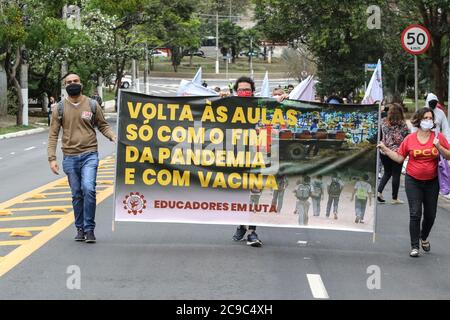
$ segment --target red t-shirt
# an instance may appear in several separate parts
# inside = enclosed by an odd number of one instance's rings
[[[418,180],[431,180],[437,177],[437,169],[439,156],[439,152],[433,143],[433,141],[436,133],[432,132],[428,140],[425,144],[421,144],[418,140],[417,136],[417,132],[408,135],[404,140],[397,151],[401,156],[405,157],[409,156],[406,171],[408,175]],[[445,137],[440,132],[438,136],[441,145],[446,149],[450,149],[450,146]]]

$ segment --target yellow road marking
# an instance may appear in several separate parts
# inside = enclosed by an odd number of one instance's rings
[[[60,207],[55,207],[57,208],[53,208],[49,209],[49,212],[62,212],[66,213],[68,212],[66,208]]]
[[[49,226],[38,226],[36,227],[27,227],[9,228],[0,228],[0,233],[8,233],[22,230],[27,231],[41,231],[47,228]]]
[[[26,200],[21,203],[33,203],[50,202],[67,201],[72,201],[72,198],[53,198],[53,199],[35,200]]]
[[[72,205],[69,205],[65,206],[47,206],[39,207],[21,208],[10,208],[10,210],[14,212],[29,211],[46,210],[65,209],[72,208]]]
[[[71,194],[71,191],[64,191],[62,192],[51,192],[43,193],[41,194],[47,196],[52,195],[56,195]]]
[[[37,194],[33,196],[32,199],[44,199],[47,197],[45,195],[41,194]]]
[[[73,224],[74,220],[74,214],[67,214],[46,229],[35,236],[31,239],[26,241],[19,247],[15,249],[1,260],[0,265],[0,277],[9,271],[42,246],[69,226]],[[97,205],[113,194],[113,187],[111,186],[98,194],[97,199]]]
[[[69,186],[56,186],[52,187],[47,189],[68,189],[71,187]]]
[[[50,215],[46,215],[28,216],[15,217],[5,218],[0,218],[0,222],[15,221],[34,220],[40,220],[53,219],[57,219],[62,218],[68,214],[51,215],[49,214]]]
[[[11,232],[9,236],[12,237],[32,237],[32,233],[30,231],[24,230],[18,230]]]
[[[0,246],[16,246],[24,244],[30,240],[10,240],[6,241],[0,241]],[[5,256],[4,258],[6,258]]]

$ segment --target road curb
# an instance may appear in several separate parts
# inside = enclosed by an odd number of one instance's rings
[[[35,134],[43,132],[48,130],[48,128],[37,128],[33,129],[25,130],[22,131],[10,133],[2,135],[0,135],[0,140],[5,139],[13,138],[18,137]]]

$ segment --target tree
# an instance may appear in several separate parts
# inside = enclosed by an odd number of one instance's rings
[[[310,1],[306,0],[296,1],[256,0],[256,14],[259,27],[271,41],[289,41],[294,48],[303,45],[313,54],[317,63],[317,75],[320,80],[318,87],[319,94],[326,95],[338,93],[345,97],[360,87],[364,80],[363,65],[369,61],[375,61],[382,56],[382,49],[379,44],[380,32],[366,28],[366,13],[367,5],[365,1],[352,1],[351,6],[348,2],[325,1]]]
[[[24,49],[24,42],[26,37],[26,33],[23,18],[23,14],[18,2],[14,1],[7,1],[1,0],[0,5],[1,16],[0,21],[0,42],[3,47],[2,51],[4,51],[3,67],[6,72],[8,83],[10,83],[14,88],[19,101],[18,110],[16,116],[16,121],[18,125],[23,124],[22,118],[23,100],[21,93],[21,86],[19,80],[19,73],[20,67],[23,62],[23,57],[22,53]]]

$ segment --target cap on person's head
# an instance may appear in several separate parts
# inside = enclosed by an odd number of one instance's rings
[[[329,104],[340,104],[340,102],[336,99],[331,99],[329,102]]]

